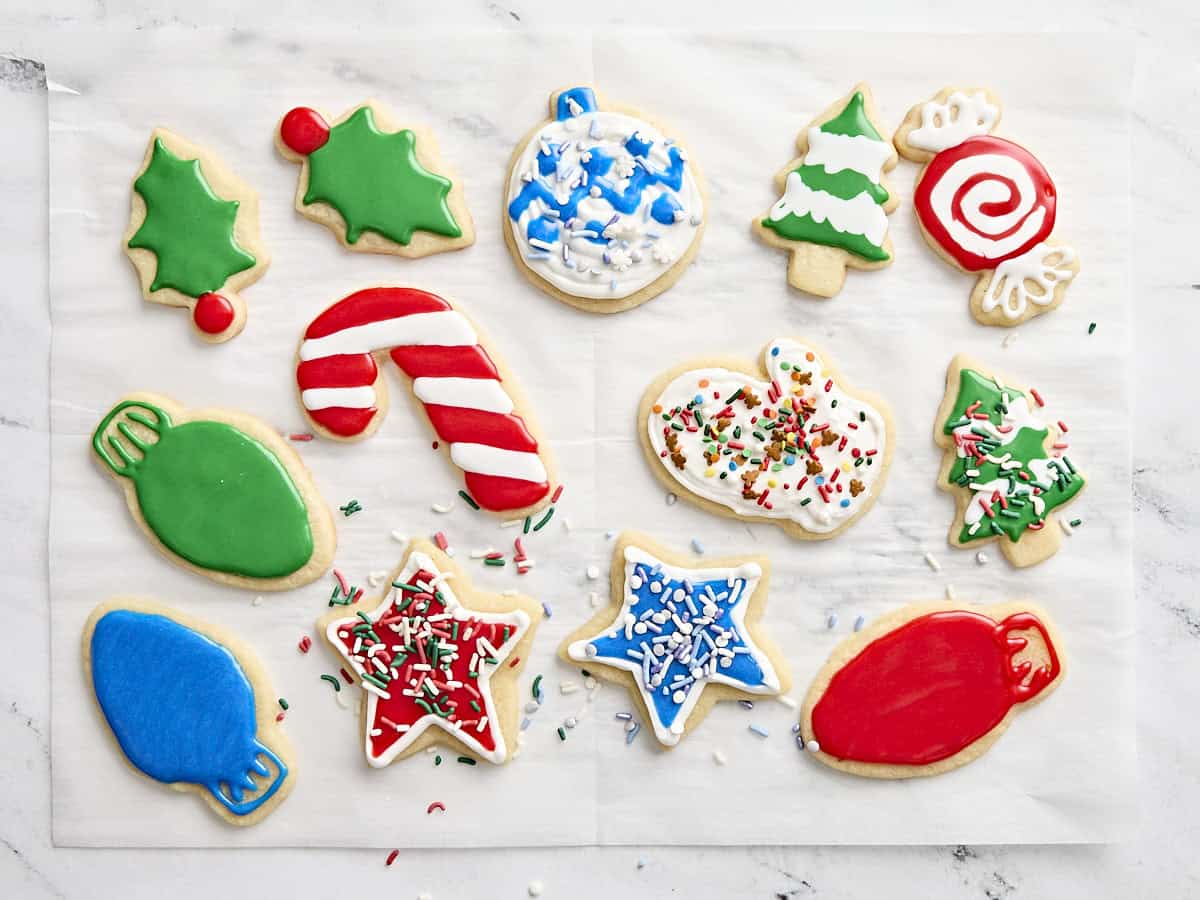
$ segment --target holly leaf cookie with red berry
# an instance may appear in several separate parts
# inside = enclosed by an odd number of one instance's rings
[[[878,778],[906,778],[940,774],[970,763],[988,750],[1006,730],[1018,710],[1027,708],[1049,696],[1061,684],[1066,668],[1061,641],[1045,612],[1026,602],[968,609],[942,602],[909,605],[885,616],[839,643],[816,676],[802,705],[799,730],[806,747],[817,760],[849,774]]]
[[[523,596],[500,596],[476,591],[450,558],[427,541],[414,541],[374,608],[357,608],[349,616],[342,607],[322,617],[317,626],[367,695],[362,718],[365,757],[371,767],[382,767],[438,744],[476,759],[501,765],[512,758],[517,736],[518,677],[532,645],[534,632],[544,613],[537,603]]]
[[[868,511],[883,488],[892,455],[895,431],[887,404],[878,396],[849,387],[828,361],[828,356],[803,339],[779,338],[765,347],[761,372],[741,361],[713,357],[684,363],[657,378],[644,393],[638,412],[637,431],[648,461],[663,486],[710,513],[779,525],[794,539],[823,540],[836,537]]]
[[[214,154],[161,127],[153,132],[142,165],[134,179],[130,222],[123,239],[123,248],[137,271],[144,299],[164,305],[189,308],[198,336],[211,343],[224,342],[240,333],[246,322],[246,306],[238,292],[261,278],[271,261],[259,234],[257,192],[227,169]]]
[[[911,109],[894,137],[895,147],[906,159],[926,164],[918,178],[912,202],[925,241],[942,259],[964,272],[978,275],[969,305],[976,320],[985,325],[1012,326],[1057,308],[1080,268],[1077,252],[1054,239],[1058,200],[1056,186],[1041,162],[1022,146],[991,134],[1001,118],[1001,104],[990,91],[974,88],[949,87]]]
[[[461,183],[441,160],[432,133],[422,128],[400,125],[381,104],[370,99],[342,115],[330,125],[321,113],[309,107],[295,107],[284,116],[276,131],[276,147],[285,158],[302,166],[295,199],[296,209],[307,218],[331,229],[346,249],[416,258],[466,247],[474,243],[474,231]]]

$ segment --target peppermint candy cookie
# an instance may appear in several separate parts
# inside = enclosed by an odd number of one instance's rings
[[[991,748],[1009,726],[1016,713],[1050,696],[1066,673],[1061,641],[1045,611],[1025,602],[967,609],[944,603],[912,604],[883,617],[839,644],[815,678],[801,707],[800,734],[812,756],[829,766],[854,775],[878,778],[906,778],[941,774],[970,763]]]
[[[535,127],[517,147],[510,161],[505,200],[504,237],[517,265],[530,282],[560,300],[587,312],[613,313],[636,307],[672,286],[697,253],[706,218],[707,199],[702,175],[673,135],[640,112],[603,101],[591,87],[582,86],[556,92],[550,98],[550,119]]]
[[[778,525],[794,538],[819,541],[837,536],[867,512],[882,489],[892,457],[894,434],[890,411],[880,397],[849,387],[833,368],[828,356],[803,339],[779,338],[764,348],[761,371],[746,363],[718,358],[695,360],[676,367],[655,380],[644,393],[638,412],[637,431],[648,461],[662,485],[708,512]]]
[[[740,557],[696,562],[659,546],[643,535],[627,531],[617,539],[611,570],[611,604],[593,619],[570,635],[560,647],[560,656],[569,663],[585,666],[596,677],[629,685],[661,748],[672,749],[700,723],[718,700],[753,699],[778,696],[790,690],[790,676],[782,656],[762,631],[760,623],[766,603],[769,562],[765,557]]]
[[[1073,501],[1085,487],[1085,480],[1068,455],[1069,443],[1066,424],[1060,419],[1056,425],[1046,422],[1044,397],[1034,388],[1022,388],[961,353],[952,360],[947,373],[945,393],[935,421],[934,440],[944,451],[937,486],[955,495],[958,510],[948,538],[952,546],[967,547],[998,540],[1001,551],[1013,566],[1026,567],[1046,560],[1060,549],[1063,528],[1057,527],[1053,511]]]
[[[239,292],[262,277],[271,261],[259,234],[257,192],[227,169],[215,154],[161,127],[153,132],[142,165],[134,179],[131,216],[123,241],[124,250],[136,270],[144,299],[158,304],[189,309],[196,334],[209,343],[221,343],[241,333],[246,321],[246,306]]]
[[[494,764],[506,763],[512,756],[517,737],[517,680],[532,645],[533,635],[544,611],[528,597],[489,595],[474,589],[451,560],[427,541],[413,542],[377,605],[348,616],[341,609],[324,616],[317,625],[341,660],[353,671],[367,697],[363,709],[363,735],[366,760],[371,767],[383,767],[438,744]]]
[[[461,181],[451,175],[440,157],[432,132],[414,125],[403,126],[377,101],[369,100],[344,113],[330,125],[321,113],[309,107],[295,107],[284,116],[276,130],[276,147],[283,157],[302,166],[295,197],[296,209],[307,218],[331,229],[346,249],[415,258],[466,247],[474,242],[473,224],[465,202]]]
[[[898,160],[890,135],[878,117],[869,87],[862,82],[814,119],[796,140],[798,155],[775,178],[781,196],[768,213],[754,223],[755,232],[766,243],[789,251],[788,282],[798,290],[823,298],[836,295],[844,285],[847,268],[877,269],[891,264],[894,255],[886,217],[898,207],[898,197],[886,181],[885,174],[895,168]]]
[[[255,653],[230,632],[152,601],[120,597],[99,606],[90,615],[83,633],[83,664],[100,711],[127,763],[141,774],[176,790],[198,794],[214,812],[233,825],[246,826],[260,822],[288,796],[295,782],[296,772],[291,747],[280,725],[282,718],[271,682]]]
[[[1012,326],[1056,308],[1063,302],[1067,288],[1080,269],[1076,251],[1054,240],[1058,190],[1040,161],[1020,145],[991,134],[1002,116],[999,101],[988,90],[950,87],[910,110],[895,137],[896,148],[908,159],[925,164],[914,192],[914,211],[927,242],[948,264],[979,276],[969,302],[973,314],[983,325]]]

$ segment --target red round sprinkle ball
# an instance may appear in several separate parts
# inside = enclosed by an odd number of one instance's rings
[[[231,301],[216,293],[208,292],[203,294],[198,298],[193,310],[193,317],[196,325],[202,332],[212,335],[220,334],[231,326],[235,318],[235,311]]]
[[[306,156],[323,146],[328,141],[330,128],[321,115],[313,109],[306,107],[296,107],[289,111],[284,117],[280,127],[280,136],[285,145],[296,153]]]

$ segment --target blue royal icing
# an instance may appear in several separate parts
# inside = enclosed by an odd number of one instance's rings
[[[162,783],[186,782],[204,787],[231,813],[240,817],[251,813],[277,792],[289,773],[281,759],[258,740],[254,687],[229,649],[166,616],[119,608],[103,615],[95,625],[90,646],[92,682],[99,705],[124,754],[139,771]],[[277,774],[265,788],[250,779],[251,774],[268,779],[272,772],[258,757],[270,761]],[[243,801],[246,792],[259,793]]]
[[[559,93],[555,106],[557,118],[540,129],[514,165],[509,184],[508,212],[514,237],[526,264],[555,287],[575,296],[616,299],[635,293],[661,276],[684,255],[698,235],[704,212],[703,198],[683,152],[644,121],[622,113],[599,111],[593,90],[579,86]]]
[[[623,605],[612,623],[602,633],[573,642],[568,648],[570,658],[631,671],[659,741],[672,746],[680,740],[689,715],[708,684],[724,684],[755,694],[779,694],[781,682],[768,657],[754,642],[744,622],[747,608],[761,578],[761,568],[753,562],[732,568],[690,569],[667,565],[638,547],[625,547]]]

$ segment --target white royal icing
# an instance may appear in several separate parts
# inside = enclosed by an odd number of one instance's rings
[[[454,311],[413,314],[346,328],[323,337],[303,340],[299,351],[301,362],[335,355],[368,353],[380,348],[414,345],[449,346],[470,346],[478,343],[476,334],[465,317]]]
[[[711,465],[703,458],[706,445],[712,446],[702,430],[673,431],[688,462],[682,471],[670,460],[662,415],[652,410],[644,426],[660,463],[684,489],[732,510],[735,514],[793,521],[809,532],[827,534],[857,514],[865,502],[872,498],[883,471],[888,437],[885,418],[878,409],[842,389],[836,380],[824,374],[825,365],[817,352],[790,338],[773,341],[766,354],[768,372],[784,391],[779,401],[795,396],[796,385],[781,364],[788,363],[803,372],[811,372],[811,384],[800,386],[800,395],[816,407],[804,428],[824,471],[807,475],[808,453],[784,454],[779,471],[764,471],[755,482],[755,490],[769,490],[770,508],[743,497],[742,474],[749,462],[730,472],[728,456]],[[761,418],[764,408],[778,409],[780,404],[769,397],[772,384],[723,367],[690,370],[673,379],[655,401],[667,414],[701,396],[700,412],[707,423],[727,407],[726,398],[748,385],[762,402],[751,410],[739,401],[732,402],[735,424],[742,427],[741,441],[758,459],[765,444],[755,437],[751,416]],[[847,441],[818,446],[821,433],[810,431],[825,424]],[[861,482],[865,489],[854,498],[848,489],[852,478]],[[833,484],[828,503],[818,487]],[[855,450],[865,462],[856,466]],[[831,481],[835,468],[840,470],[837,481]],[[834,380],[826,392],[826,381]]]
[[[593,243],[583,232],[588,221],[610,222],[615,210],[604,198],[589,196],[579,202],[576,220],[569,228],[563,223],[567,238],[544,246],[532,246],[527,236],[528,222],[545,211],[547,206],[537,199],[515,220],[506,216],[524,265],[565,294],[584,298],[617,300],[632,295],[661,277],[686,253],[699,234],[705,212],[703,196],[689,164],[684,166],[681,188],[677,193],[660,184],[644,189],[637,209],[607,227],[602,236],[610,239],[604,243]],[[612,169],[605,178],[618,191],[623,189],[638,163],[623,146],[634,133],[653,144],[646,160],[653,169],[667,168],[669,141],[649,123],[628,115],[601,110],[547,123],[532,138],[512,168],[506,202],[511,203],[529,180],[541,180],[556,196],[565,198],[586,174],[580,166],[581,157],[597,145],[616,158]],[[675,224],[665,225],[650,217],[650,207],[663,193],[673,194],[681,208]],[[539,175],[537,157],[540,150],[551,143],[565,145],[554,174]]]
[[[1040,233],[1046,213],[1027,169],[1018,159],[998,153],[981,153],[959,159],[946,170],[930,193],[929,202],[934,213],[957,246],[986,259],[999,259],[1017,250]],[[988,215],[983,208],[987,204],[1005,204],[1015,195],[1017,202],[1011,211],[997,216]],[[959,197],[956,215],[955,198],[968,181],[980,175],[988,176],[974,183]]]
[[[889,143],[862,135],[844,135],[825,132],[817,125],[808,130],[808,151],[804,158],[805,165],[822,165],[829,175],[848,169],[861,174],[875,184],[880,183],[884,166],[892,156],[893,148]]]
[[[907,134],[907,145],[918,149],[936,152],[958,145],[970,137],[989,133],[999,118],[1000,108],[989,102],[985,93],[981,91],[968,95],[960,91],[954,91],[943,104],[932,100],[922,105],[920,114],[921,125]]]
[[[981,309],[987,313],[999,307],[1006,318],[1014,321],[1024,314],[1030,301],[1039,306],[1045,306],[1052,302],[1056,287],[1074,277],[1075,252],[1070,247],[1040,243],[1023,255],[1005,260],[996,268],[982,300]]]
[[[887,234],[888,222],[884,208],[876,203],[868,193],[860,193],[850,200],[844,200],[823,191],[815,191],[806,185],[798,172],[794,171],[787,176],[784,196],[770,209],[769,218],[774,221],[782,220],[790,213],[800,217],[809,214],[818,223],[828,221],[837,231],[864,236],[874,246],[881,246]]]

